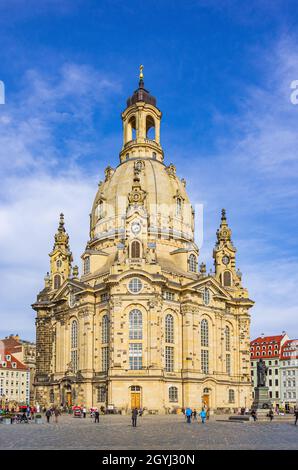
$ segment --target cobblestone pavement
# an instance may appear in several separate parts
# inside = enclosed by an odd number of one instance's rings
[[[67,416],[60,417],[59,423],[55,425],[53,417],[50,424],[44,423],[39,425],[34,423],[8,425],[0,424],[0,449],[102,449],[106,450],[119,449],[171,449],[180,450],[230,449],[298,449],[298,426],[294,426],[293,422],[285,423],[251,423],[235,423],[212,420],[203,425],[199,423],[186,424],[183,415],[157,416],[144,416],[138,419],[138,428],[132,428],[130,416],[111,416],[100,416],[100,423],[94,423],[88,416],[86,419]]]

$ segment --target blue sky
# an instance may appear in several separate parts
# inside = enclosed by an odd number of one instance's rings
[[[42,287],[60,211],[64,212],[74,257],[77,264],[88,237],[88,216],[98,183],[107,165],[116,166],[122,142],[121,113],[128,97],[136,87],[139,63],[144,64],[145,85],[156,97],[163,114],[161,137],[167,163],[174,162],[179,175],[185,178],[192,203],[204,203],[204,241],[199,258],[212,268],[212,251],[221,208],[225,206],[237,250],[237,264],[243,273],[243,282],[256,304],[252,311],[252,337],[261,333],[272,334],[286,330],[291,337],[298,337],[296,288],[298,284],[297,235],[298,189],[298,105],[292,105],[290,83],[298,78],[298,4],[294,1],[193,1],[189,0],[129,1],[1,0],[0,5],[0,78],[6,87],[6,105],[0,105],[0,300],[0,336],[16,332],[27,338],[34,338],[34,312],[29,307]]]

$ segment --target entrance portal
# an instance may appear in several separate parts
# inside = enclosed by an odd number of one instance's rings
[[[140,409],[141,405],[141,387],[139,386],[131,386],[131,409],[136,408]]]

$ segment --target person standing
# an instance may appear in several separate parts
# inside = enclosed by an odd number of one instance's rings
[[[268,415],[270,419],[270,422],[272,422],[274,415],[273,410],[274,409],[270,408]]]
[[[51,422],[50,421],[51,413],[51,410],[49,409],[47,409],[45,415],[46,413],[47,423]]]
[[[203,407],[202,410],[200,413],[201,420],[202,424],[205,424],[207,415],[206,411]]]
[[[193,411],[193,421],[196,421],[197,419],[197,412],[195,408]]]
[[[192,409],[189,407],[187,407],[185,411],[185,415],[187,419],[187,423],[190,424],[191,424]]]
[[[257,418],[256,410],[252,410],[251,413],[252,418],[253,416],[254,422],[258,419]]]
[[[83,411],[82,409],[83,414],[83,418],[86,418],[86,407],[83,407]]]
[[[132,426],[135,427],[136,427],[137,424],[138,410],[139,409],[135,408],[132,411]]]
[[[93,422],[98,423],[99,423],[99,412],[97,408],[94,413],[95,421]]]
[[[61,414],[59,409],[58,408],[57,406],[54,410],[55,422],[57,425],[58,423],[58,418],[60,414]]]
[[[293,424],[297,425],[298,417],[298,410],[297,406],[294,410],[295,419],[295,423]]]

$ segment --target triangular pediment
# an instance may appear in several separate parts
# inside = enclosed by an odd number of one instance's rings
[[[194,290],[199,292],[203,292],[204,288],[207,287],[211,290],[214,296],[218,296],[224,298],[228,300],[232,298],[231,294],[213,277],[209,276],[207,276],[195,281],[193,281],[183,287],[183,291],[185,289],[189,289]]]
[[[65,298],[70,292],[74,294],[77,294],[89,288],[91,288],[89,285],[76,280],[70,279],[69,279],[65,281],[64,282],[54,295],[53,300],[65,299]]]

